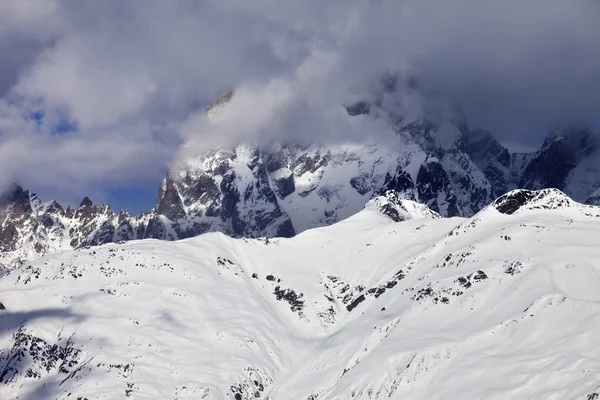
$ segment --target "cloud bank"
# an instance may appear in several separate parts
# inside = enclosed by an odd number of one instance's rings
[[[91,193],[100,197],[109,187],[154,185],[183,149],[232,143],[239,140],[289,139],[302,140],[359,140],[386,128],[375,122],[350,122],[340,106],[360,85],[383,71],[405,71],[416,76],[425,91],[440,92],[462,107],[472,125],[490,129],[502,140],[526,146],[540,141],[545,127],[560,119],[584,119],[596,122],[600,112],[600,3],[592,0],[460,0],[451,2],[439,0],[309,0],[280,2],[271,0],[132,1],[8,0],[0,2],[0,128],[0,186],[15,180],[44,193],[64,199]],[[209,123],[204,117],[204,111],[222,87],[236,87],[236,94],[227,110]]]

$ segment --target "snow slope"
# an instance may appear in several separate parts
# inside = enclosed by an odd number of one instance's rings
[[[390,196],[373,199],[362,212],[331,226],[306,231],[290,239],[233,239],[216,232],[176,242],[146,240],[67,251],[40,258],[0,279],[0,399],[303,399],[597,399],[600,371],[600,249],[596,243],[600,224],[600,208],[577,204],[555,189],[540,192],[516,191],[504,196],[472,218],[438,218],[415,203]],[[382,211],[382,204],[404,212],[401,223]]]

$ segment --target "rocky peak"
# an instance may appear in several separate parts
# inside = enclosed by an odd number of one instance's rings
[[[93,204],[91,200],[87,196],[82,199],[82,200],[79,207],[81,208],[88,207],[92,207]]]
[[[19,185],[14,183],[0,195],[0,218],[3,218],[0,222],[0,251],[5,252],[18,250],[19,243],[16,239],[23,228],[27,224],[28,218],[31,214],[33,210],[31,205],[29,192],[25,190]],[[0,265],[0,270],[4,269],[2,265]]]
[[[571,126],[557,125],[551,130],[540,149],[533,155],[525,168],[517,187],[529,189],[539,189],[551,187],[562,189],[566,187],[569,174],[582,160],[600,149],[600,139],[586,127],[578,125]]]
[[[206,112],[210,114],[210,112],[214,109],[227,103],[231,100],[234,94],[234,89],[230,87],[226,87],[219,91],[213,104],[210,105],[206,110]]]
[[[6,212],[10,211],[19,214],[28,213],[32,211],[29,192],[23,189],[20,185],[14,183],[0,195],[0,208]]]
[[[345,102],[344,106],[350,116],[366,115],[387,120],[392,125],[407,125],[424,119],[435,124],[443,119],[436,114],[440,113],[442,108],[437,96],[430,96],[424,92],[416,77],[412,74],[401,72],[386,71],[356,86],[353,93]]]
[[[379,212],[395,222],[399,222],[414,219],[421,219],[425,218],[434,219],[440,218],[439,214],[431,210],[426,206],[417,202],[403,198],[401,194],[392,190],[388,190],[383,196],[379,196],[367,203],[366,208],[374,208]]]
[[[514,190],[500,197],[489,206],[495,209],[502,214],[511,215],[520,211],[526,210],[547,209],[555,209],[573,207],[578,204],[558,189],[546,189],[534,191],[530,190]]]
[[[65,212],[62,206],[56,201],[51,201],[44,210],[44,212],[53,214]]]
[[[600,188],[599,188],[586,198],[585,203],[585,204],[594,205],[600,206]]]
[[[17,255],[24,259],[60,249],[67,242],[74,248],[116,241],[149,238],[176,240],[212,231],[219,231],[235,237],[259,237],[292,236],[305,230],[337,222],[359,212],[367,202],[392,220],[459,216],[470,217],[501,196],[494,204],[499,211],[508,214],[527,207],[548,207],[567,203],[563,198],[529,191],[505,193],[511,187],[534,189],[553,187],[563,190],[568,183],[580,178],[571,172],[577,167],[586,173],[600,167],[600,150],[597,159],[590,156],[598,148],[597,137],[584,128],[557,127],[548,136],[543,146],[534,154],[512,155],[486,130],[470,130],[462,110],[424,90],[413,77],[400,74],[387,73],[378,77],[365,88],[359,89],[346,107],[349,117],[378,119],[389,127],[389,136],[382,141],[358,145],[352,144],[269,143],[262,146],[240,143],[230,148],[208,150],[185,161],[182,168],[168,173],[160,186],[155,207],[148,212],[132,217],[125,213],[115,213],[107,206],[97,207],[86,196],[77,210],[63,208],[57,203],[43,203],[16,184],[0,197],[0,205],[12,213],[2,221],[2,248],[17,254],[21,248],[34,247],[29,253],[21,252]],[[227,89],[221,92],[207,113],[215,108],[226,109],[234,95],[233,90]],[[600,171],[598,181],[585,182],[581,191],[587,197],[600,186]],[[600,194],[589,201],[600,202]],[[24,221],[18,222],[17,215],[24,216]]]
[[[510,184],[511,158],[509,151],[499,143],[491,133],[481,129],[467,132],[463,137],[466,144],[466,150],[470,157],[473,161],[485,175],[492,187],[492,197],[499,197],[507,191]]]
[[[222,89],[218,94],[215,103],[217,105],[221,105],[226,103],[230,101],[234,94],[234,89],[230,87],[229,87]]]
[[[98,214],[106,212],[106,207],[99,207],[93,204],[91,200],[87,196],[80,202],[80,207],[76,210],[74,214],[74,218],[82,220],[86,224],[91,220],[97,216]]]
[[[562,158],[573,164],[577,163],[583,157],[591,153],[598,145],[598,137],[587,127],[580,124],[575,125],[556,125],[548,134],[541,148],[540,152],[549,151],[555,153]]]
[[[185,216],[185,212],[182,201],[172,176],[170,172],[168,172],[160,187],[157,201],[156,210],[157,214],[163,215],[173,222]]]
[[[580,146],[585,144],[585,143],[592,134],[589,128],[585,125],[581,123],[575,124],[556,124],[549,132],[544,142],[544,146],[549,145],[554,142],[563,142],[561,141],[574,142],[583,141],[583,143],[579,143]]]

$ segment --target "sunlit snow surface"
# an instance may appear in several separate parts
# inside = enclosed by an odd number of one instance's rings
[[[231,239],[217,232],[178,242],[142,241],[64,252],[36,260],[0,279],[0,361],[0,399],[302,399],[594,399],[600,384],[600,209],[562,200],[559,193],[551,192],[545,200],[506,216],[492,206],[470,219],[426,219],[427,213],[415,213],[410,221],[394,222],[380,213],[374,200],[362,212],[332,226],[306,231],[292,239],[262,240]]]

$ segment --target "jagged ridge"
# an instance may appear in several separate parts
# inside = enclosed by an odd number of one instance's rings
[[[86,197],[78,209],[64,208],[56,202],[42,203],[36,196],[17,186],[10,188],[2,198],[2,224],[0,228],[0,265],[12,268],[21,262],[57,250],[146,238],[176,240],[218,230],[234,237],[289,237],[305,230],[334,223],[355,214],[371,199],[393,190],[402,198],[422,203],[443,217],[474,215],[499,196],[516,187],[531,189],[556,187],[581,202],[595,203],[600,196],[592,194],[600,187],[600,148],[597,135],[584,128],[559,126],[553,129],[540,149],[530,154],[510,154],[488,131],[470,130],[463,115],[455,109],[449,111],[437,103],[427,106],[427,113],[408,118],[403,114],[402,91],[415,90],[416,82],[389,75],[383,77],[370,95],[346,106],[350,118],[379,118],[390,125],[390,137],[383,143],[303,146],[291,143],[264,145],[241,144],[231,149],[209,150],[187,160],[182,169],[169,172],[160,187],[156,206],[148,212],[133,216],[123,212],[118,213],[105,206],[96,206]],[[225,109],[235,93],[227,89],[209,111],[206,118],[213,118]]]

